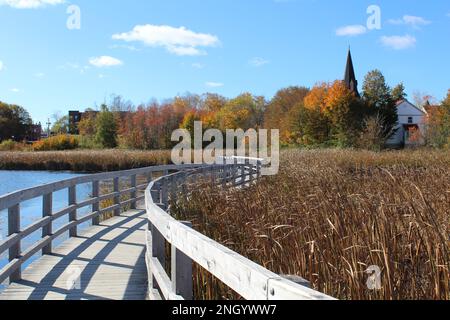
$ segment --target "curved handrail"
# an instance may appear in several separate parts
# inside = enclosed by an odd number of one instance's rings
[[[333,298],[321,293],[290,281],[268,270],[194,230],[184,223],[176,220],[166,211],[167,207],[167,197],[166,193],[171,184],[177,184],[181,179],[200,174],[207,179],[216,174],[223,175],[212,183],[225,185],[230,182],[232,186],[251,182],[260,169],[260,160],[254,167],[250,164],[217,165],[205,168],[164,176],[152,182],[146,190],[145,194],[147,214],[149,222],[149,229],[147,233],[147,251],[146,258],[149,274],[150,285],[149,294],[154,298],[164,298],[170,300],[192,299],[192,262],[196,263],[202,267],[244,298],[250,300],[282,300],[291,299],[314,300],[328,300]],[[166,259],[165,255],[166,241],[172,246],[171,265],[171,278],[167,275],[164,268]],[[241,171],[241,175],[235,175],[237,171]]]

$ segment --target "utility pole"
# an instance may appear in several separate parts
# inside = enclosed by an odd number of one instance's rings
[[[50,129],[50,127],[51,123],[49,118],[48,117],[48,122],[46,123],[47,125],[47,137],[49,138],[51,134]]]

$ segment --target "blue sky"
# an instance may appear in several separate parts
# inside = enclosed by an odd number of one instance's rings
[[[361,85],[364,75],[371,69],[378,68],[383,72],[390,86],[403,81],[411,98],[414,91],[420,91],[442,99],[450,85],[450,2],[446,0],[421,1],[415,0],[378,1],[352,0],[126,0],[0,0],[0,100],[21,105],[28,109],[34,120],[44,122],[55,113],[65,114],[70,109],[83,109],[101,104],[113,94],[121,95],[137,104],[155,98],[160,100],[189,92],[193,93],[216,92],[231,98],[245,91],[271,98],[278,89],[292,85],[312,86],[319,81],[331,81],[343,77],[347,47],[351,45],[357,76]],[[370,5],[378,5],[381,11],[381,29],[367,29],[367,10]],[[80,29],[67,29],[68,9],[74,4],[80,11]]]

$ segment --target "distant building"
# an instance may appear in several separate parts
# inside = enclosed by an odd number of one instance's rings
[[[41,139],[42,135],[42,127],[41,123],[37,123],[39,124],[35,124],[31,125],[27,136],[26,139],[27,141],[32,142],[38,141]]]
[[[395,134],[388,140],[387,144],[390,146],[410,147],[423,145],[425,142],[424,135],[426,128],[425,126],[427,114],[426,110],[419,108],[407,100],[402,100],[397,103],[397,111],[399,120],[396,128],[397,130]]]
[[[79,134],[78,125],[82,118],[83,113],[82,113],[79,111],[69,111],[69,121],[68,119],[69,133],[72,134]]]

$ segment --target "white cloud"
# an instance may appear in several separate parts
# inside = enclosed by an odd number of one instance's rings
[[[421,26],[423,26],[431,24],[431,21],[429,21],[422,17],[409,15],[405,15],[400,19],[392,19],[388,21],[390,23],[396,25],[406,25],[410,26],[414,28],[418,28]]]
[[[263,58],[259,57],[255,57],[251,59],[250,58],[249,64],[255,67],[259,67],[265,65],[269,63],[269,61]]]
[[[189,56],[204,55],[207,53],[204,50],[198,49],[204,47],[213,47],[219,45],[220,42],[217,36],[201,33],[197,33],[184,27],[177,28],[165,25],[159,25],[161,26],[146,24],[148,25],[138,25],[134,27],[132,31],[119,34],[115,34],[111,37],[116,40],[122,40],[128,42],[141,42],[146,45],[152,47],[162,47],[172,54],[183,56]]]
[[[98,57],[94,57],[89,60],[89,63],[94,66],[99,68],[106,67],[110,67],[123,65],[123,63],[121,60],[108,56],[102,56]]]
[[[65,2],[64,0],[0,0],[0,6],[3,5],[9,6],[18,9],[34,9],[42,7],[49,5],[56,5],[61,4]]]
[[[17,88],[13,88],[9,90],[12,92],[17,93],[21,92],[19,91],[21,90]]]
[[[385,36],[381,37],[381,41],[384,46],[389,47],[396,50],[401,50],[410,48],[415,46],[415,45],[417,41],[415,37],[408,35],[404,35],[406,36]]]
[[[367,28],[365,26],[361,25],[348,25],[350,26],[345,26],[337,29],[336,31],[336,35],[339,36],[356,36],[364,34],[367,32]]]
[[[37,78],[41,78],[45,77],[45,73],[40,72],[33,75]]]
[[[206,66],[204,64],[198,63],[194,63],[193,62],[192,67],[198,69],[202,69]]]
[[[0,61],[0,70],[1,72],[4,68],[4,65],[2,61]]]
[[[223,83],[215,82],[207,82],[204,84],[208,87],[214,88],[223,87],[224,85]]]
[[[109,47],[112,49],[126,49],[132,51],[139,51],[141,50],[135,47],[136,46],[126,45],[113,45]]]

